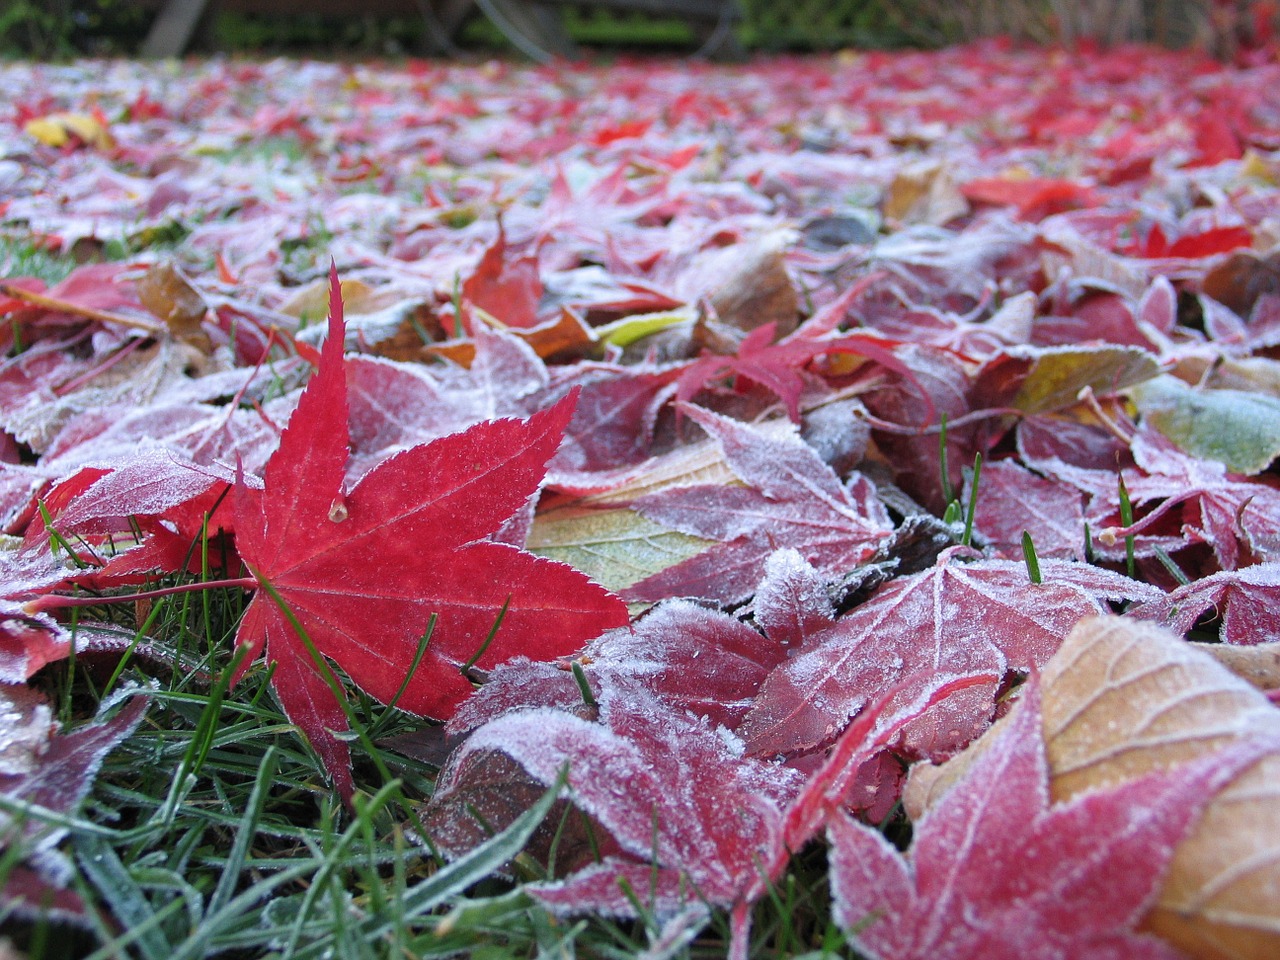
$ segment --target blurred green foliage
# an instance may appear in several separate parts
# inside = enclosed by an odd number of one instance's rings
[[[0,55],[9,58],[50,59],[87,54],[129,54],[146,31],[155,12],[144,5],[124,0],[0,0]]]
[[[1090,38],[1104,42],[1146,40],[1178,46],[1196,42],[1212,49],[1224,48],[1220,11],[1211,0],[847,0],[737,0],[741,14],[736,33],[743,48],[774,51],[862,48],[932,47],[998,33],[1045,43]],[[318,2],[315,12],[272,15],[267,4],[250,13],[229,9],[208,17],[197,42],[205,49],[276,54],[403,55],[426,50],[426,28],[421,18],[410,16],[322,16],[326,5]],[[48,59],[79,55],[134,54],[163,0],[0,0],[0,56]],[[567,6],[563,18],[570,37],[587,46],[692,49],[698,44],[693,30],[679,19],[607,11],[587,6]],[[465,23],[459,39],[463,47],[492,49],[504,46],[502,34],[478,14]],[[1226,27],[1231,30],[1248,29],[1253,3],[1245,0],[1233,7],[1240,22]]]

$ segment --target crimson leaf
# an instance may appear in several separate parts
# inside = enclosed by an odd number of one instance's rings
[[[312,650],[337,662],[356,685],[386,703],[405,685],[398,706],[418,714],[447,719],[473,688],[458,667],[473,660],[486,669],[519,654],[542,660],[565,655],[602,630],[627,622],[624,604],[572,568],[487,539],[535,493],[574,408],[571,397],[527,421],[497,420],[402,452],[380,463],[349,490],[342,488],[348,452],[347,387],[342,358],[344,327],[336,271],[332,272],[330,330],[318,368],[268,465],[261,493],[239,483],[235,502],[237,541],[241,557],[262,587],[247,609],[236,640],[275,665],[274,686],[288,717],[303,730],[344,796],[353,792],[348,746],[335,734],[348,728],[345,713]],[[432,616],[438,619],[419,669],[405,677]],[[506,612],[491,643],[485,641],[505,608]]]

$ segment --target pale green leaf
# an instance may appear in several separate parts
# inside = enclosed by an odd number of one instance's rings
[[[1265,469],[1280,453],[1280,399],[1265,394],[1226,389],[1195,389],[1175,377],[1166,375],[1140,385],[1130,392],[1144,420],[1188,454],[1221,462],[1233,473],[1255,474]]]

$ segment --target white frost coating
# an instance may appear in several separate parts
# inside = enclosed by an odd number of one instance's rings
[[[756,595],[754,612],[757,620],[771,638],[781,643],[798,644],[834,621],[835,611],[826,592],[824,581],[811,564],[794,548],[784,548],[773,552],[765,561],[765,577]]]
[[[222,480],[207,468],[200,467],[178,454],[161,447],[142,451],[120,463],[115,470],[99,479],[75,499],[59,519],[59,524],[70,530],[98,518],[123,518],[133,516],[157,515],[194,498]]]
[[[0,776],[17,776],[31,772],[37,764],[39,756],[45,751],[55,728],[50,708],[41,695],[25,686],[7,684],[0,687]]]

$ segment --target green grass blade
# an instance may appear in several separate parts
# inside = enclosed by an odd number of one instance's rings
[[[265,808],[268,793],[274,781],[277,764],[277,752],[275,746],[269,746],[261,758],[258,774],[247,802],[244,814],[235,832],[235,838],[216,888],[209,901],[208,911],[215,911],[224,907],[234,893],[248,858],[249,848],[256,834],[257,826]]]
[[[1042,577],[1033,540],[1029,532],[1024,530],[1022,534],[1021,546],[1030,581],[1034,584],[1042,584]]]
[[[971,546],[972,537],[983,459],[981,452],[977,452],[975,456],[969,499],[966,515],[964,530],[961,541],[962,545]]]
[[[124,929],[124,934],[113,943],[104,945],[103,950],[111,948],[111,954],[118,954],[120,946],[135,942],[145,960],[168,960],[173,949],[160,925],[166,917],[156,912],[114,850],[100,838],[81,834],[76,838],[75,845],[78,865]],[[166,911],[173,912],[182,906],[182,900],[173,900]]]
[[[427,914],[462,894],[465,890],[496,872],[520,853],[534,832],[550,811],[566,781],[566,770],[539,801],[522,814],[505,829],[460,858],[445,866],[428,878],[407,890],[402,898],[399,917],[368,917],[359,926],[358,935],[367,942],[385,936],[400,922]],[[292,956],[292,960],[305,960],[329,953],[326,943],[316,942],[300,947]]]
[[[948,419],[946,413],[942,413],[940,419],[939,450],[939,459],[941,479],[941,487],[944,502],[950,504],[954,499],[954,493],[949,474],[949,459],[947,445],[947,433]]]
[[[1132,504],[1122,473],[1118,475],[1119,510],[1122,526],[1128,528],[1132,526],[1134,519]],[[1130,533],[1125,536],[1126,564],[1126,573],[1131,578],[1136,578],[1135,543],[1134,535]]]
[[[585,705],[591,708],[598,708],[598,703],[593,694],[587,677],[580,663],[575,660],[570,663],[572,673],[581,693]]]

